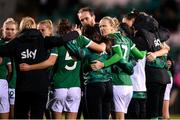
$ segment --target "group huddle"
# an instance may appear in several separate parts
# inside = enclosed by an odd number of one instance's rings
[[[0,118],[5,119],[11,118],[20,119],[42,119],[45,117],[48,119],[62,119],[65,112],[65,119],[80,119],[82,114],[84,119],[136,119],[169,118],[169,114],[167,105],[169,100],[169,96],[172,84],[172,76],[170,71],[173,61],[169,58],[168,53],[170,49],[166,42],[170,35],[169,31],[165,28],[161,27],[157,21],[151,16],[143,12],[139,12],[135,10],[123,16],[121,22],[116,18],[108,16],[103,17],[99,22],[95,22],[95,15],[91,8],[87,7],[82,7],[77,14],[81,24],[81,28],[79,28],[65,18],[59,20],[58,26],[53,26],[52,20],[42,20],[36,25],[35,20],[31,17],[23,17],[18,27],[17,23],[13,18],[9,18],[3,23],[2,36],[0,43]],[[56,31],[52,28],[55,27]]]

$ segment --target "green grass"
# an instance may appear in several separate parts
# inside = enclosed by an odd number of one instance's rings
[[[170,115],[170,119],[172,120],[175,119],[177,120],[178,118],[180,120],[180,114],[176,115]]]

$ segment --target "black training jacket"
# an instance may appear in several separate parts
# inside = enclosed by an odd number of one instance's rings
[[[16,38],[7,44],[5,45],[0,46],[0,56],[10,56],[14,58],[15,63],[17,72],[16,91],[17,92],[29,92],[46,93],[49,84],[48,71],[45,69],[39,70],[35,70],[24,72],[19,70],[19,64],[24,63],[31,64],[35,64],[43,61],[47,59],[48,57],[48,49],[56,46],[60,46],[64,44],[67,41],[74,39],[80,35],[76,32],[71,32],[62,38],[60,37],[51,37],[43,38],[43,37],[40,31],[36,29],[24,29],[23,31],[18,34]]]

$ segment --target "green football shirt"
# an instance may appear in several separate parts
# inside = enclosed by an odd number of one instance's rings
[[[122,54],[123,60],[124,58],[127,62],[129,60],[129,56],[131,49],[133,49],[135,46],[129,38],[125,36],[123,36],[119,33],[113,33],[115,34],[110,34],[110,36],[114,38],[114,46],[113,44],[112,49],[117,48],[115,47],[120,47],[122,52]],[[112,81],[114,85],[132,85],[132,82],[129,75],[126,73],[122,71],[117,71],[112,73],[113,79]]]
[[[53,80],[54,82],[54,87],[55,89],[60,88],[80,87],[80,69],[81,65],[80,61],[77,61],[72,58],[69,54],[69,53],[64,46],[58,48],[58,58],[56,64],[55,63],[54,74]],[[87,47],[90,43],[91,41],[87,38],[83,36],[79,36],[76,40],[73,40],[73,42],[77,42],[78,46],[82,47],[80,48]]]
[[[87,83],[103,82],[106,82],[112,80],[111,71],[111,67],[105,67],[101,69],[94,71],[90,68],[90,63],[91,65],[94,60],[98,60],[102,62],[108,59],[109,57],[109,55],[105,52],[103,52],[99,54],[86,48],[84,49],[83,50],[85,54],[85,56],[83,60],[83,70],[84,76],[83,76]]]

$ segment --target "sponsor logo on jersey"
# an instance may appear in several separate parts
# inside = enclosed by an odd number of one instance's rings
[[[36,54],[37,50],[36,48],[34,51],[32,51],[28,49],[26,49],[26,51],[21,52],[21,58],[23,59],[30,58],[35,59],[36,58]]]
[[[161,43],[159,39],[155,39],[154,41],[155,47],[160,46]]]

